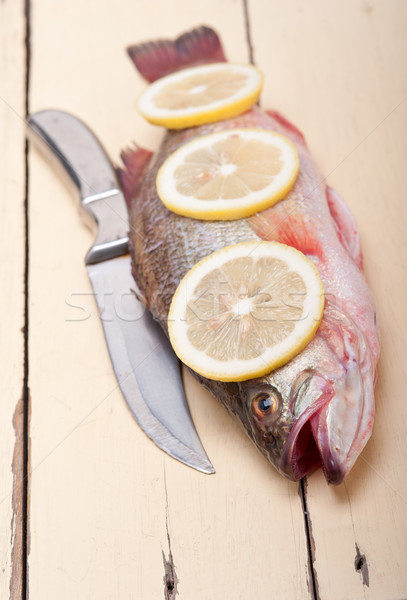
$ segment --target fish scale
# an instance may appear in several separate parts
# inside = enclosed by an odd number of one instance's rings
[[[308,256],[317,267],[324,285],[326,303],[321,324],[314,338],[303,351],[285,365],[265,376],[239,383],[227,383],[206,379],[197,373],[193,373],[241,424],[262,453],[286,477],[297,480],[321,466],[329,483],[339,484],[351,468],[370,436],[374,415],[373,387],[379,351],[374,302],[361,268],[362,263],[357,225],[340,197],[327,187],[312,158],[299,130],[276,112],[265,112],[256,106],[238,117],[188,129],[167,131],[160,147],[151,160],[147,152],[138,148],[123,154],[126,169],[119,172],[130,207],[131,243],[134,276],[146,306],[167,331],[168,313],[172,298],[181,279],[198,261],[227,245],[255,240],[277,241],[293,246]],[[294,143],[299,153],[300,169],[296,184],[285,198],[272,207],[250,217],[233,221],[203,221],[181,216],[169,211],[159,199],[156,189],[157,172],[165,159],[181,146],[197,137],[225,130],[246,127],[265,129],[282,134]],[[178,40],[161,42],[132,48],[137,68],[151,80],[151,63],[155,74],[164,73],[198,62],[212,61],[215,46],[217,59],[222,60],[220,41],[212,30],[202,27],[186,34],[191,60],[188,64],[186,49],[182,43],[182,57],[177,62]],[[272,403],[273,411],[261,418],[255,408],[262,397]],[[147,160],[137,161],[141,152]],[[170,57],[170,68],[166,59],[167,53]]]

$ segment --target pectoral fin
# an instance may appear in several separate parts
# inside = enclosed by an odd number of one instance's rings
[[[315,226],[310,217],[288,209],[282,202],[274,206],[250,217],[249,221],[255,233],[262,239],[268,241],[276,241],[288,245],[297,249],[309,257],[314,257],[318,260],[323,260],[324,253],[319,240],[316,234]]]

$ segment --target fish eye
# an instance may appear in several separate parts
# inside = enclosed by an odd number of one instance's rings
[[[278,404],[275,396],[266,392],[261,392],[254,397],[252,404],[254,413],[257,418],[261,420],[275,412]]]

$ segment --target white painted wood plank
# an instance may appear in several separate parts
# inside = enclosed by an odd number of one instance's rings
[[[302,513],[296,485],[286,482],[266,463],[217,403],[187,375],[187,393],[201,437],[218,473],[207,477],[183,466],[156,449],[135,424],[118,392],[83,266],[83,258],[92,239],[79,220],[70,197],[37,154],[31,154],[31,190],[30,359],[32,472],[30,519],[29,598],[163,598],[164,556],[169,557],[169,539],[177,577],[178,598],[196,600],[277,596],[288,600],[307,597],[307,556]],[[113,157],[133,140],[154,149],[163,132],[143,122],[134,109],[134,100],[144,86],[122,50],[127,44],[161,36],[172,37],[202,22],[216,27],[221,33],[229,58],[246,62],[247,54],[242,5],[232,0],[221,3],[211,0],[196,4],[182,0],[169,4],[163,0],[137,3],[121,0],[114,5],[92,1],[75,5],[47,0],[33,1],[33,58],[31,100],[32,111],[51,106],[69,110],[84,119],[98,134]],[[84,312],[72,305],[85,307]]]
[[[22,586],[23,498],[23,393],[24,359],[24,259],[25,238],[24,231],[25,163],[24,115],[25,105],[25,64],[23,2],[0,2],[0,214],[0,279],[2,283],[1,306],[0,381],[1,394],[0,409],[1,434],[0,439],[0,598],[20,598]]]
[[[382,336],[382,350],[376,392],[377,415],[372,438],[344,485],[328,489],[321,472],[310,477],[308,487],[308,504],[315,547],[315,566],[321,599],[342,600],[365,598],[380,600],[400,600],[406,597],[407,478],[405,433],[407,428],[405,357],[406,304],[405,241],[406,206],[404,197],[407,183],[405,166],[407,113],[406,44],[407,7],[405,2],[377,0],[344,3],[336,0],[328,3],[321,0],[286,2],[281,0],[269,3],[249,3],[256,60],[263,69],[265,64],[270,74],[266,82],[262,105],[278,109],[303,131],[323,173],[349,205],[359,224],[367,278],[375,293]],[[366,557],[369,583],[355,569],[356,545]]]

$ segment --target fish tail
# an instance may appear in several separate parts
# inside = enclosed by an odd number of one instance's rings
[[[146,42],[128,47],[127,52],[139,72],[147,81],[152,82],[161,77],[184,68],[196,65],[217,62],[225,62],[226,60],[219,37],[214,30],[206,26],[201,26],[179,36],[174,40],[159,40]]]
[[[125,168],[116,167],[116,173],[127,204],[129,207],[131,201],[139,187],[143,178],[144,174],[152,156],[152,152],[140,147],[136,146],[125,150],[121,153],[121,158]]]

